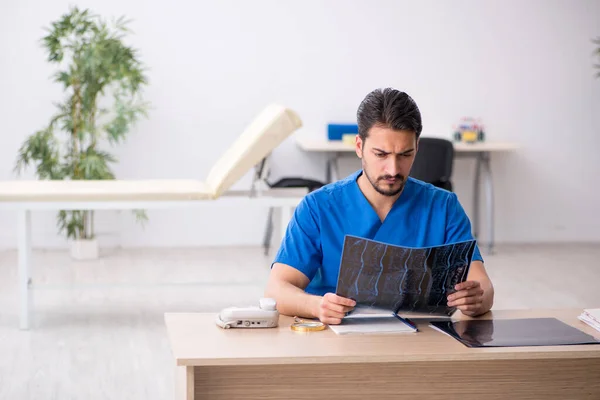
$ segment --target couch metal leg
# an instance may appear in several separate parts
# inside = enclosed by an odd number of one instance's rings
[[[270,248],[271,241],[273,230],[273,207],[269,207],[266,227],[264,236],[263,241],[264,255],[268,255]]]

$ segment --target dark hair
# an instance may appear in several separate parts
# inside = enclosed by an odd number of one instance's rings
[[[368,135],[369,130],[375,125],[381,125],[396,130],[406,130],[415,132],[417,140],[422,132],[422,124],[420,111],[414,100],[407,94],[398,90],[390,88],[377,89],[369,93],[359,105],[357,113],[357,118],[359,135],[363,141]]]

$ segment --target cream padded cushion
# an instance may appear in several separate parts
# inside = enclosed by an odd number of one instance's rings
[[[214,198],[217,198],[226,191],[236,182],[240,179],[253,167],[269,154],[298,128],[302,126],[302,122],[296,113],[280,105],[270,105],[259,114],[211,169],[207,178],[206,183]]]
[[[0,202],[8,202],[29,201],[33,202],[48,201],[156,201],[183,200],[204,200],[217,199],[247,172],[264,158],[301,125],[301,120],[294,112],[279,105],[270,105],[259,114],[218,161],[211,170],[205,182],[194,180],[75,180],[59,180],[55,181],[43,180],[20,180],[0,182]]]
[[[212,195],[207,189],[205,183],[193,180],[21,180],[0,182],[0,202],[18,202],[79,201],[144,201],[199,200],[210,199]]]

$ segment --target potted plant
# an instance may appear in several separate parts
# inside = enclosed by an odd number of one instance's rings
[[[79,180],[101,180],[116,179],[110,165],[116,162],[116,157],[100,147],[107,143],[111,145],[121,143],[140,116],[147,116],[148,105],[141,100],[141,90],[148,82],[136,50],[126,45],[123,40],[129,30],[123,16],[111,24],[85,10],[80,10],[75,7],[52,24],[41,41],[48,54],[47,61],[57,65],[58,70],[54,75],[54,81],[62,85],[66,95],[62,102],[56,103],[57,112],[50,120],[47,126],[29,136],[20,148],[15,167],[17,175],[31,165],[39,179],[58,180],[66,179]],[[94,210],[63,210],[57,214],[58,231],[71,239],[71,255],[80,260],[98,257],[98,246],[94,229]],[[138,219],[144,221],[147,217],[143,211],[135,211]]]

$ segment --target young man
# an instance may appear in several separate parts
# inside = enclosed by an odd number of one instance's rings
[[[392,244],[413,247],[433,246],[472,239],[470,222],[455,194],[414,179],[409,175],[418,147],[418,142],[422,127],[420,111],[412,98],[403,92],[388,88],[369,93],[360,105],[357,114],[359,133],[356,138],[356,152],[362,163],[362,169],[342,180],[325,186],[307,195],[296,209],[280,248],[273,263],[265,295],[276,299],[280,313],[285,315],[316,318],[327,324],[339,324],[346,313],[355,306],[355,301],[335,295],[340,261],[345,234],[354,235]],[[448,296],[449,306],[455,306],[466,315],[477,316],[486,312],[492,307],[494,292],[493,286],[485,270],[480,251],[476,247],[467,281],[457,285],[456,292]]]

